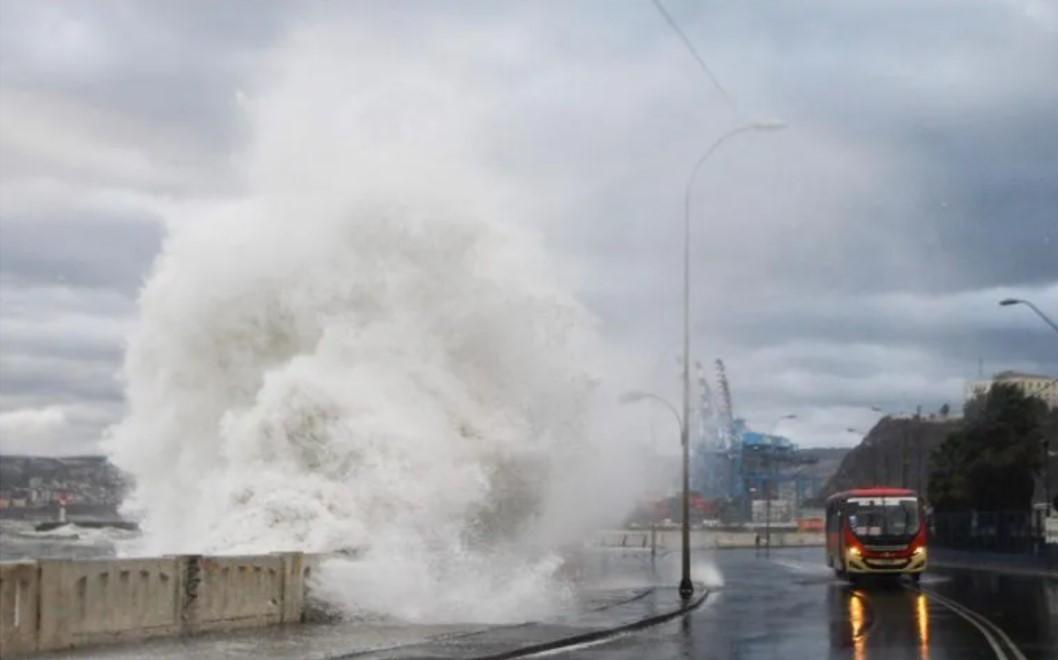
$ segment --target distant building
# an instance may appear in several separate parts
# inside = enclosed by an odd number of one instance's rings
[[[767,500],[753,500],[751,504],[751,518],[754,523],[787,523],[793,521],[793,503],[788,500],[775,499],[770,501],[770,512]]]
[[[994,384],[998,383],[1015,386],[1024,394],[1042,399],[1051,409],[1058,408],[1058,379],[1049,376],[1029,374],[1013,371],[1004,371],[997,374],[990,380],[971,381],[966,386],[966,400],[986,394]]]

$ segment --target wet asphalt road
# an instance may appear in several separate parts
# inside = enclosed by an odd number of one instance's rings
[[[1019,658],[1031,660],[1058,659],[1058,578],[938,568],[923,577],[920,592],[909,583],[885,582],[852,586],[836,579],[823,563],[821,548],[774,550],[768,556],[750,551],[721,551],[708,554],[723,576],[723,586],[714,589],[703,606],[682,619],[591,646],[548,655],[552,658],[587,660],[615,659],[670,658],[720,659],[853,658],[857,660]]]
[[[922,578],[921,590],[908,583],[885,582],[852,586],[835,578],[823,562],[822,548],[797,548],[758,554],[751,550],[723,550],[694,554],[695,578],[711,585],[705,603],[685,617],[591,645],[535,656],[570,660],[713,659],[721,660],[853,658],[857,660],[920,659],[963,659],[1058,660],[1058,578],[938,567]],[[596,604],[628,602],[628,594],[651,584],[676,585],[679,555],[671,552],[651,564],[648,552],[619,551],[598,552],[586,565],[588,582],[600,586],[600,603],[585,602],[584,611],[543,623],[509,626],[452,625],[438,626],[350,623],[261,630],[155,641],[121,647],[82,650],[42,657],[85,660],[89,658],[130,659],[236,658],[290,660],[348,657],[411,658],[480,658],[641,619],[676,608],[675,588],[658,588],[656,596],[594,611]]]

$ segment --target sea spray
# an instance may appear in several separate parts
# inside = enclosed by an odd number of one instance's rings
[[[578,529],[575,497],[591,486],[580,470],[593,455],[586,443],[585,406],[594,383],[588,362],[595,340],[588,315],[553,282],[537,237],[520,224],[497,176],[474,160],[475,98],[435,83],[438,71],[395,78],[372,58],[345,57],[346,37],[316,32],[296,39],[278,54],[275,80],[245,103],[250,140],[238,158],[243,190],[236,198],[180,204],[167,220],[168,236],[140,295],[140,316],[128,344],[123,372],[129,411],[104,439],[110,458],[136,480],[124,510],[140,519],[144,535],[137,552],[263,552],[292,549],[314,552],[346,551],[354,558],[330,564],[320,592],[348,612],[372,612],[414,620],[514,620],[540,615],[569,595],[555,577],[561,562],[550,543]]]

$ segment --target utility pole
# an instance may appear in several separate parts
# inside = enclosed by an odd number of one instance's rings
[[[908,438],[910,430],[910,422],[904,425],[900,446],[900,463],[901,467],[900,476],[900,488],[907,488],[908,480],[908,465],[907,460]]]
[[[765,544],[766,554],[770,554],[770,528],[771,506],[771,494],[770,490],[771,480],[771,470],[770,449],[764,454],[764,467],[765,481],[764,488],[766,517],[765,524]]]
[[[654,425],[654,419],[651,415],[650,422],[651,444],[651,492],[657,492],[657,485],[659,481],[658,476],[658,464],[659,466],[657,447],[657,442]],[[657,520],[656,501],[650,502],[654,508],[650,513],[651,565],[654,566],[656,558],[657,526]]]
[[[875,485],[881,485],[882,483],[881,475],[882,471],[881,469],[882,465],[880,447],[875,446],[872,452],[875,456],[874,464],[873,468]]]
[[[1049,438],[1044,440],[1043,447],[1043,474],[1044,494],[1046,506],[1045,511],[1045,516],[1049,518],[1052,510],[1052,496],[1050,484],[1050,459],[1051,455]]]
[[[915,442],[917,450],[918,470],[918,487],[917,489],[919,497],[924,497],[922,488],[924,465],[924,458],[921,413],[922,415],[922,408],[919,404],[916,408]]]

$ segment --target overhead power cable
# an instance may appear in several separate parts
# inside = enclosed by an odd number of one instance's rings
[[[707,64],[704,59],[697,51],[689,39],[663,5],[660,0],[651,0],[654,5],[669,25],[675,32],[700,66],[714,86],[723,96],[733,108],[737,108],[734,100],[722,85]]]

